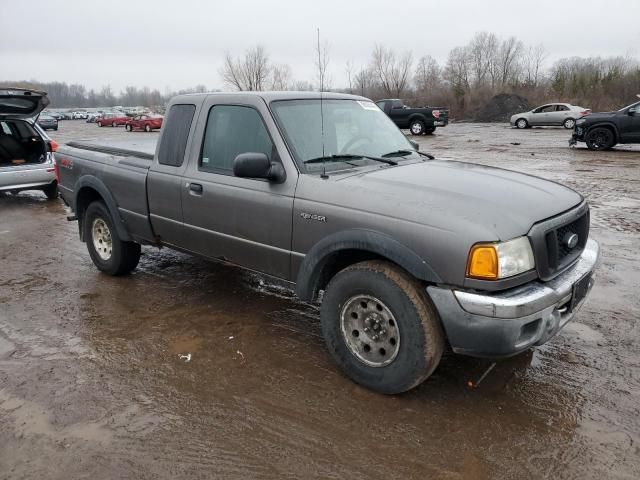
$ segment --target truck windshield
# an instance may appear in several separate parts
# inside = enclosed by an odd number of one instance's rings
[[[367,101],[330,99],[322,101],[322,115],[325,119],[321,124],[321,108],[319,99],[307,99],[303,100],[283,100],[271,102],[271,107],[276,120],[301,171],[308,173],[319,173],[324,169],[332,171],[366,165],[381,164],[365,157],[381,157],[391,152],[406,151],[408,157],[420,158],[407,139],[387,116],[374,103]],[[303,163],[304,161],[327,157],[325,165],[320,162]]]

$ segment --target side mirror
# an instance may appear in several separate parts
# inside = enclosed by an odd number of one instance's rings
[[[418,142],[414,141],[409,139],[410,144],[413,146],[416,151],[419,151],[419,147],[420,147]]]
[[[284,169],[280,163],[274,162],[270,162],[267,156],[263,153],[248,152],[237,155],[233,164],[233,172],[235,176],[245,178],[263,178],[278,183],[283,183],[286,177]]]
[[[627,112],[628,115],[631,116],[637,116],[639,113],[638,107],[631,107]]]

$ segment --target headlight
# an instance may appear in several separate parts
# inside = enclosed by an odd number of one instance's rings
[[[506,242],[498,243],[475,244],[470,251],[467,267],[467,277],[488,280],[493,280],[507,278],[525,272],[534,268],[535,266],[532,249],[528,238],[523,236]]]

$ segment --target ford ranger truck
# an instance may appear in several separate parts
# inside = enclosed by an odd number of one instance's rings
[[[58,148],[59,187],[96,268],[110,275],[125,275],[136,268],[142,245],[167,247],[246,268],[291,282],[302,302],[321,302],[320,322],[328,350],[345,374],[356,382],[378,392],[393,394],[410,390],[433,374],[447,345],[457,353],[481,357],[508,357],[549,341],[574,317],[592,286],[600,246],[589,237],[589,206],[580,194],[562,185],[520,173],[465,162],[437,160],[416,148],[375,104],[363,97],[333,93],[243,92],[182,95],[171,99],[155,153],[123,149],[115,145],[71,143]]]

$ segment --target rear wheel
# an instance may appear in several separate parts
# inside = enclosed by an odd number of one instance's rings
[[[100,200],[90,204],[86,211],[83,222],[83,236],[94,265],[100,270],[114,276],[127,274],[135,268],[139,261],[141,250],[140,244],[121,240],[106,206]]]
[[[111,126],[113,127],[117,127],[117,123],[115,122],[116,121],[112,122]]]
[[[57,181],[56,183],[55,181],[50,184],[41,189],[42,190],[49,200],[54,200],[58,198],[58,192]]]
[[[387,394],[396,394],[412,389],[428,378],[438,365],[445,345],[444,336],[438,315],[422,286],[404,271],[389,263],[382,261],[368,261],[353,265],[341,271],[331,281],[326,290],[321,308],[321,324],[327,346],[332,356],[345,373],[355,382],[375,391]]]
[[[526,119],[521,118],[516,121],[516,127],[520,129],[524,129],[528,127],[528,123]]]
[[[133,129],[131,124],[126,124],[125,127],[126,130],[130,132],[133,130]]]
[[[423,135],[425,130],[425,126],[423,122],[420,120],[414,120],[410,122],[409,129],[412,135]]]
[[[615,145],[615,138],[613,133],[610,129],[606,128],[594,128],[587,133],[586,137],[586,141],[587,147],[591,150],[596,150],[596,151],[609,149]]]
[[[103,123],[100,121],[97,122],[97,123],[99,127],[103,127]]]
[[[144,128],[145,132],[151,132],[152,130],[149,124],[146,124]]]
[[[567,129],[573,129],[575,126],[575,120],[571,118],[567,118],[563,123],[564,128]]]

